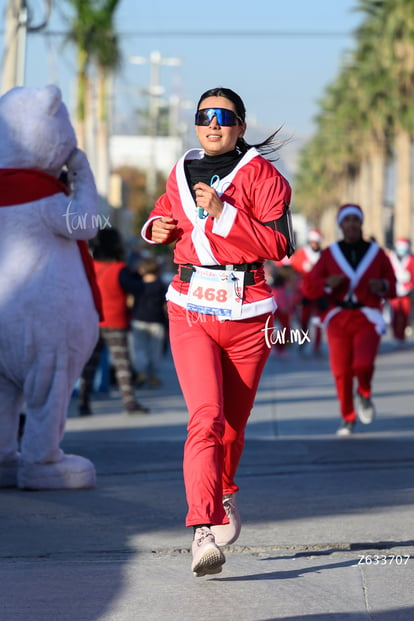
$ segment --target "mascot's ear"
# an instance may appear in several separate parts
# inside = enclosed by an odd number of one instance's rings
[[[50,84],[41,89],[39,89],[38,94],[39,100],[49,116],[55,116],[62,102],[62,93],[59,87],[55,86],[57,85]]]

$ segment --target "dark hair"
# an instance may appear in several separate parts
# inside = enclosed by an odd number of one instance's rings
[[[123,240],[117,229],[113,228],[105,228],[99,230],[97,236],[92,240],[91,245],[92,254],[94,259],[100,261],[123,261],[125,257]]]
[[[235,107],[237,115],[245,122],[246,114],[245,106],[240,96],[234,91],[228,88],[222,87],[215,87],[204,92],[200,98],[197,105],[197,109],[199,109],[201,102],[208,97],[224,97],[233,103]],[[236,147],[243,153],[254,146],[263,156],[268,156],[277,151],[282,146],[280,141],[275,142],[275,138],[281,128],[280,127],[263,141],[259,143],[251,145],[247,143],[243,137],[237,139]]]
[[[149,257],[141,260],[138,264],[138,270],[140,273],[145,275],[148,274],[158,275],[160,271],[160,267],[157,261],[153,257]]]

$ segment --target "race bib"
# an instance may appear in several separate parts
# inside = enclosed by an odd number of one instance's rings
[[[235,319],[240,318],[241,314],[245,272],[236,272],[224,270],[216,270],[200,267],[196,267],[192,275],[187,298],[187,309],[193,311],[204,314],[215,315],[223,319]]]

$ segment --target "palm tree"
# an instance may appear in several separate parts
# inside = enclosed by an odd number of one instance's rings
[[[76,121],[79,144],[82,148],[87,149],[92,157],[96,154],[96,159],[94,167],[97,175],[98,188],[106,197],[108,188],[109,162],[108,126],[109,122],[108,105],[108,87],[112,72],[118,65],[120,61],[120,51],[118,41],[113,22],[115,12],[120,0],[67,0],[74,11],[70,21],[70,31],[67,39],[75,44],[77,49],[77,92]],[[97,144],[88,144],[87,123],[92,105],[92,100],[94,76],[90,73],[94,65],[96,69],[98,87]]]
[[[378,36],[379,28],[378,17],[369,2],[363,0],[362,4],[368,12],[368,17],[357,32],[357,39],[358,45],[355,55],[355,63],[357,67],[360,108],[363,120],[362,128],[365,147],[363,154],[364,164],[369,167],[368,189],[361,203],[368,213],[369,234],[375,237],[380,244],[384,244],[386,224],[384,220],[385,206],[385,181],[391,155],[390,144],[391,117],[389,97],[389,74],[384,65],[383,50],[383,40]]]
[[[353,68],[345,67],[333,85],[328,88],[321,104],[322,109],[316,120],[318,128],[317,134],[304,150],[300,162],[299,172],[296,180],[294,197],[301,203],[311,222],[317,225],[328,209],[330,214],[332,209],[340,203],[349,200],[357,200],[361,176],[360,166],[362,147],[360,137],[361,114],[357,95],[358,91],[353,84],[355,77]],[[335,237],[335,231],[331,226],[328,237]]]
[[[74,11],[73,16],[69,19],[70,29],[67,40],[75,44],[77,51],[77,73],[76,77],[77,85],[76,116],[76,128],[79,145],[83,150],[86,146],[86,131],[87,99],[90,88],[88,71],[90,63],[93,41],[95,40],[94,33],[96,26],[94,6],[95,2],[86,0],[67,0]]]
[[[321,103],[321,111],[317,119],[317,133],[305,147],[300,160],[294,196],[303,209],[310,208],[314,215],[312,203],[318,211],[316,215],[322,218],[325,211],[332,207],[332,200],[358,200],[368,212],[370,227],[369,233],[375,236],[381,244],[384,240],[384,181],[393,147],[397,173],[395,217],[395,235],[414,235],[414,218],[410,207],[412,200],[410,172],[411,164],[410,156],[414,122],[412,102],[414,91],[414,3],[410,0],[359,0],[357,9],[365,14],[365,19],[357,34],[357,48],[335,82],[328,89]]]
[[[414,115],[412,102],[414,95],[414,6],[411,0],[383,0],[383,16],[384,38],[386,53],[387,67],[391,80],[391,88],[390,95],[395,136],[394,144],[396,165],[396,188],[394,218],[394,236],[412,236],[414,232],[414,225],[412,181],[411,175],[412,161],[411,150],[414,131]]]
[[[109,102],[110,102],[113,72],[118,68],[121,60],[121,54],[117,35],[115,31],[113,22],[115,12],[120,0],[106,0],[101,2],[101,6],[96,12],[96,22],[95,39],[92,43],[92,58],[97,70],[98,85],[96,149],[96,174],[98,188],[103,196],[108,196],[110,172],[109,144],[110,122]]]

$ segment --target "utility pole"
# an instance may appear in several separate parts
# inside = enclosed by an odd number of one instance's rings
[[[26,0],[9,0],[5,13],[5,21],[6,25],[5,34],[5,47],[4,62],[2,82],[2,93],[16,86],[23,86],[25,82],[26,50],[27,33],[38,31],[44,28],[47,24],[51,13],[53,0],[44,0],[45,10],[45,15],[43,21],[37,25],[31,25],[31,21],[28,6]]]
[[[129,61],[133,64],[150,64],[150,83],[148,91],[149,97],[149,135],[150,139],[149,162],[147,172],[147,192],[148,202],[151,207],[155,203],[156,186],[157,164],[156,157],[156,142],[158,130],[159,108],[159,96],[164,92],[160,84],[160,66],[178,66],[182,63],[180,58],[164,58],[159,51],[152,51],[149,59],[137,56],[130,57]]]
[[[2,83],[2,93],[15,86],[20,86],[24,84],[25,70],[26,43],[28,16],[27,3],[23,0],[9,0],[5,15],[6,28],[5,35],[5,62]]]

